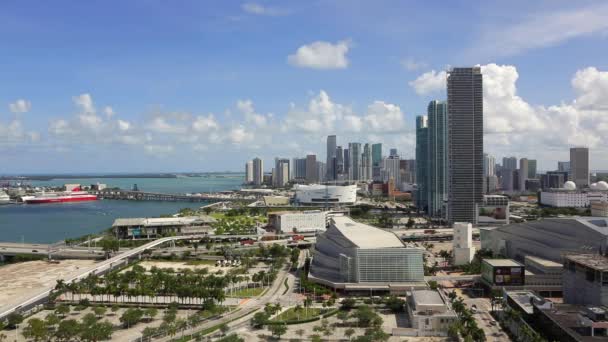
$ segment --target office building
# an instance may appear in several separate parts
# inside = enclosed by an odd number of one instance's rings
[[[447,336],[451,325],[459,320],[455,312],[451,310],[440,294],[436,291],[430,290],[415,290],[410,292],[407,301],[408,316],[411,322],[412,328],[416,330],[416,336]]]
[[[312,210],[310,211],[300,211],[278,212],[273,212],[269,214],[269,225],[274,228],[277,233],[312,233],[320,231],[325,231],[326,227],[326,219],[327,213],[319,210]]]
[[[480,227],[481,249],[491,249],[494,254],[523,261],[525,256],[534,256],[561,263],[564,253],[596,253],[607,251],[608,231],[608,219],[599,217],[566,217],[564,218],[544,218],[540,220],[517,223],[496,227]]]
[[[245,182],[246,184],[250,184],[253,183],[253,161],[247,161],[246,164],[246,171]]]
[[[537,160],[533,159],[528,159],[528,179],[537,179]]]
[[[503,157],[503,162],[502,169],[513,170],[517,169],[517,158],[513,156],[514,157]]]
[[[293,161],[294,167],[293,178],[298,181],[302,181],[306,179],[306,158],[294,158]]]
[[[570,162],[568,161],[558,161],[558,171],[562,172],[566,172],[566,173],[570,172]]]
[[[390,156],[383,159],[382,174],[382,178],[383,182],[387,183],[391,180],[393,180],[393,184],[398,188],[400,188],[401,181],[400,162],[399,156]]]
[[[350,159],[350,152],[347,148],[343,150],[344,157],[343,155],[343,159],[344,163],[343,172],[344,174],[346,179],[349,179],[350,175],[350,164],[351,166]]]
[[[259,158],[255,158],[252,160],[253,166],[253,184],[257,186],[262,185],[264,181],[264,174],[263,161]]]
[[[595,200],[597,201],[590,201],[591,216],[598,217],[608,217],[608,202],[604,202]]]
[[[608,257],[596,254],[565,254],[563,278],[564,302],[568,304],[590,305],[597,306],[608,306]]]
[[[416,183],[416,163],[414,159],[401,159],[400,162],[400,173],[401,183],[413,184]]]
[[[391,148],[390,151],[389,156],[397,156],[398,154],[398,150],[395,148]]]
[[[484,170],[484,175],[485,177],[492,176],[496,175],[495,167],[496,163],[495,157],[489,154],[485,153],[484,154],[484,166],[483,164]]]
[[[428,143],[428,160],[427,164],[428,170],[428,175],[427,179],[428,183],[426,187],[428,191],[428,214],[433,217],[445,217],[444,207],[447,202],[448,189],[447,184],[448,173],[447,138],[448,125],[447,104],[445,101],[437,101],[435,100],[430,102],[427,109]]]
[[[558,189],[563,187],[565,182],[568,180],[568,173],[560,171],[550,171],[545,174],[541,175],[540,179],[541,183],[541,187],[543,190],[554,189]]]
[[[337,180],[343,177],[341,177],[344,173],[344,152],[342,148],[342,146],[337,146],[336,149],[336,154],[334,167],[334,171],[333,180]]]
[[[326,168],[326,164],[322,162],[318,161],[316,162],[317,166],[317,170],[316,175],[317,173],[317,182],[322,182],[326,180],[325,178],[326,172],[327,174]]]
[[[289,182],[290,178],[290,160],[285,158],[275,158],[275,165],[273,175],[273,186],[278,187],[282,187],[286,186]]]
[[[504,169],[504,167],[501,171],[501,189],[505,192],[510,192],[514,191],[515,187],[515,174],[516,170],[508,169]]]
[[[372,144],[372,180],[377,181],[381,180],[382,158],[382,144],[380,143],[375,143],[377,144]]]
[[[525,266],[516,261],[511,259],[483,259],[481,266],[481,278],[483,283],[490,287],[501,286],[523,286],[525,283]]]
[[[306,185],[296,184],[294,187],[295,193],[295,201],[300,204],[307,205],[314,205],[323,206],[326,204],[330,205],[341,204],[354,204],[356,201],[356,194],[357,186],[355,185],[340,186],[328,185],[318,185],[320,184]]]
[[[212,216],[193,216],[191,217],[146,218],[119,218],[114,221],[112,228],[114,236],[123,239],[154,238],[172,235],[193,235],[208,234],[213,232],[212,226],[216,221]]]
[[[518,173],[518,184],[519,184],[518,188],[520,192],[525,192],[526,190],[526,186],[525,186],[528,175],[528,159],[526,158],[521,158],[520,161],[520,167]]]
[[[428,125],[427,116],[422,115],[416,117],[416,147],[415,151],[416,157],[416,171],[417,189],[415,195],[415,204],[418,210],[428,212],[429,179],[429,170],[428,166],[429,160],[429,150]]]
[[[367,142],[364,146],[363,151],[361,158],[361,180],[366,181],[368,181],[372,179],[372,151],[370,146]]]
[[[318,237],[314,248],[309,280],[335,288],[341,288],[347,290],[354,288],[360,290],[366,286],[386,286],[392,283],[420,283],[424,281],[423,258],[423,249],[415,247],[408,247],[395,234],[378,228],[354,221],[350,218],[345,216],[334,216],[329,219],[329,225],[326,231]]]
[[[564,184],[565,188],[559,189],[551,189],[543,190],[540,195],[540,204],[545,205],[543,206],[570,208],[588,208],[592,202],[608,202],[608,191],[605,189],[603,190],[599,188],[593,189],[576,189],[574,183],[569,181]],[[570,187],[566,188],[568,185],[572,185]]]
[[[570,165],[569,180],[573,181],[579,189],[585,188],[589,186],[590,182],[589,157],[589,149],[585,147],[577,147],[573,148],[570,148]]]
[[[306,169],[305,178],[308,183],[315,183],[319,181],[318,172],[318,167],[316,159],[316,155],[307,155],[306,158]]]
[[[362,157],[361,144],[359,143],[349,143],[349,180],[356,181],[354,182],[361,180],[361,155]]]
[[[457,222],[453,224],[453,245],[454,261],[454,265],[462,265],[469,264],[473,260],[475,253],[475,248],[472,243],[472,225],[468,223]]]
[[[448,72],[447,84],[448,102],[448,198],[448,219],[449,223],[460,222],[466,222],[477,223],[477,207],[483,200],[483,89],[482,76],[480,66],[470,68],[454,68]]]
[[[327,181],[331,181],[335,180],[335,165],[337,142],[336,135],[327,135],[326,154],[326,170],[327,174],[325,176]]]

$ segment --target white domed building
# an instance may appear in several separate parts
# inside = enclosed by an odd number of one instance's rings
[[[564,187],[562,187],[566,190],[571,190],[569,191],[576,190],[576,185],[575,183],[571,181],[568,181],[564,183]]]
[[[599,202],[604,203],[608,203],[608,183],[602,181],[590,184],[589,189],[577,189],[576,184],[571,181],[566,181],[561,189],[550,189],[542,191],[540,195],[540,199],[539,203],[544,206],[555,207],[588,208],[592,205],[590,204]]]

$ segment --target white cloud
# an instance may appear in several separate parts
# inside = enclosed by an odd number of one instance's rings
[[[252,122],[259,127],[263,127],[267,125],[268,120],[266,116],[261,114],[256,113],[253,104],[252,100],[238,100],[236,105],[238,110],[243,114],[247,122]]]
[[[146,153],[153,156],[159,157],[163,157],[170,154],[174,152],[174,147],[171,145],[145,145],[144,148],[145,153]]]
[[[115,114],[115,113],[112,107],[108,106],[107,106],[105,107],[104,108],[104,112],[108,118],[112,118]]]
[[[78,96],[73,97],[73,101],[81,110],[84,114],[91,114],[96,112],[94,107],[92,98],[90,94],[86,93]]]
[[[572,39],[593,34],[605,34],[608,30],[608,4],[598,1],[595,5],[583,8],[554,11],[546,11],[542,13],[533,13],[523,20],[513,25],[501,25],[495,28],[484,29],[479,45],[473,48],[472,54],[476,55],[499,56],[506,56],[515,55],[531,49],[553,46]]]
[[[446,81],[447,73],[444,71],[436,72],[434,69],[421,75],[413,81],[408,82],[410,86],[413,87],[417,94],[421,95],[425,95],[441,91],[445,92],[446,86]]]
[[[183,124],[175,121],[176,120],[168,121],[172,119],[161,116],[158,116],[154,118],[153,117],[152,121],[147,124],[146,128],[152,131],[157,133],[170,134],[181,134],[186,133],[187,129]]]
[[[318,69],[343,69],[348,67],[349,63],[347,56],[346,56],[352,44],[349,40],[344,40],[333,44],[329,42],[321,41],[316,41],[310,44],[299,47],[296,52],[287,58],[289,64],[293,66],[300,67]]]
[[[28,112],[31,108],[31,102],[23,99],[19,99],[12,103],[9,104],[9,108],[12,113],[24,113]]]
[[[252,2],[248,2],[241,5],[242,10],[247,13],[256,15],[271,16],[280,16],[289,14],[289,11],[282,9],[272,7],[264,6],[258,3]]]
[[[365,118],[365,122],[368,124],[369,130],[373,131],[386,133],[399,131],[403,129],[405,125],[403,114],[399,106],[381,101],[375,101],[369,105]]]
[[[254,137],[253,133],[248,130],[248,129],[241,125],[238,126],[233,128],[232,128],[229,134],[230,141],[234,144],[237,145],[244,143],[253,141]]]
[[[417,61],[411,58],[409,58],[401,60],[401,63],[402,67],[409,71],[415,71],[426,68],[429,65],[425,62],[421,61]]]
[[[220,127],[218,123],[215,119],[213,114],[209,114],[208,116],[197,116],[194,122],[193,123],[193,127],[194,131],[199,132],[206,132],[219,129]]]
[[[122,120],[118,119],[120,120],[117,120],[118,126],[121,131],[125,131],[129,130],[129,129],[131,125],[129,122]]]

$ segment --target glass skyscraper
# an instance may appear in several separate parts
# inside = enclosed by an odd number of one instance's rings
[[[447,168],[448,164],[447,149],[447,136],[448,124],[447,103],[444,101],[437,101],[435,100],[430,102],[427,109],[428,125],[428,142],[429,158],[428,167],[429,171],[428,182],[428,214],[433,217],[445,217],[444,209],[444,203],[447,202]]]
[[[429,149],[427,116],[421,116],[416,116],[416,148],[415,152],[416,156],[416,182],[417,186],[415,202],[418,209],[428,212],[428,190],[429,183],[428,179]]]

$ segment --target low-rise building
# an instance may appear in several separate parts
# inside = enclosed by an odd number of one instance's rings
[[[537,257],[531,256],[526,256],[524,264],[525,266],[525,288],[538,291],[541,296],[550,297],[561,297],[562,291],[562,286],[563,264]]]
[[[596,201],[591,201],[590,204],[591,211],[591,215],[597,217],[608,217],[608,202]]]
[[[357,185],[351,185],[342,186],[332,185],[324,185],[318,184],[306,185],[296,184],[294,187],[296,193],[295,200],[298,204],[307,205],[314,205],[321,206],[327,204],[333,206],[337,204],[354,204],[356,201]]]
[[[581,305],[563,304],[554,304],[550,308],[534,307],[534,314],[532,322],[536,330],[540,332],[549,341],[572,342],[596,342],[608,340],[608,316],[605,307],[585,306]]]
[[[410,292],[407,298],[407,307],[410,320],[413,328],[417,330],[418,336],[446,336],[450,325],[456,322],[458,318],[455,312],[450,309],[444,300],[437,291],[429,290],[416,290]]]
[[[327,223],[327,213],[319,210],[312,211],[293,211],[274,213],[269,213],[269,223],[277,233],[304,233],[321,231],[325,231]]]
[[[552,207],[561,207],[584,208],[589,207],[592,201],[599,202],[608,202],[608,191],[604,190],[594,190],[560,189],[548,189],[550,190],[545,190],[540,193],[540,204]]]
[[[590,305],[598,306],[603,305],[608,306],[608,258],[602,255],[594,254],[570,254],[565,256],[564,265],[563,285],[564,293],[564,302],[569,304]]]
[[[280,206],[278,207],[288,206],[290,205],[290,201],[289,197],[285,196],[263,196],[264,205],[267,207],[275,207]]]
[[[112,226],[115,236],[122,239],[155,238],[174,234],[187,235],[209,234],[214,229],[210,226],[217,220],[210,216],[193,216],[191,217],[148,218],[120,218],[115,220]]]
[[[481,270],[482,281],[488,286],[492,288],[497,287],[497,288],[505,286],[523,286],[525,283],[525,266],[512,259],[482,259]]]
[[[456,222],[453,226],[453,245],[454,261],[454,265],[462,265],[469,264],[473,260],[475,253],[475,248],[472,243],[472,224],[468,223],[460,222]]]

